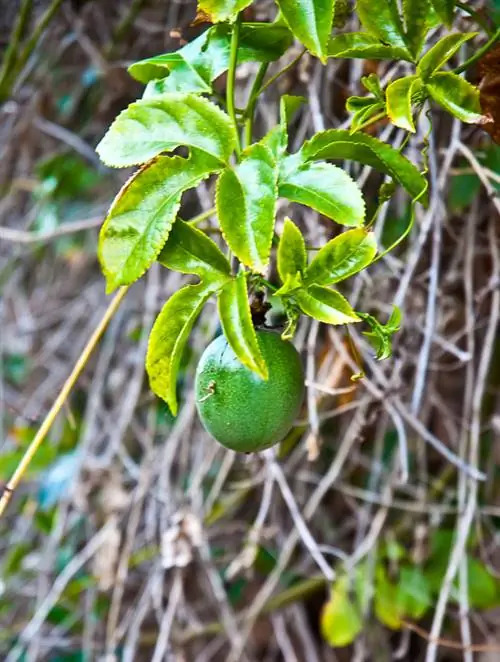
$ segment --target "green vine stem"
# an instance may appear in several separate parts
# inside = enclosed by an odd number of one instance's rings
[[[8,46],[4,55],[3,62],[0,72],[0,100],[5,99],[8,95],[8,91],[11,74],[15,66],[18,55],[18,50],[20,42],[31,12],[32,4],[32,0],[23,0],[12,33]]]
[[[259,91],[261,87],[269,65],[269,63],[264,62],[260,66],[254,81],[245,113],[246,118],[245,125],[245,146],[249,146],[252,142],[253,128],[253,124],[256,105],[259,97]]]
[[[239,127],[236,115],[235,98],[235,86],[237,62],[238,50],[240,38],[241,20],[239,15],[233,26],[230,50],[230,58],[228,72],[226,95],[226,101],[228,113],[234,125],[236,137],[236,152],[238,161],[241,154],[241,145],[239,133]]]
[[[454,73],[457,74],[461,73],[466,70],[476,62],[480,60],[493,46],[495,46],[500,39],[500,28],[498,28],[487,42],[480,48],[468,59],[464,63],[458,67],[454,69]]]

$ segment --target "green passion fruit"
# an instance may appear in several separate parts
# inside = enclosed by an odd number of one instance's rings
[[[241,363],[223,335],[218,336],[205,350],[198,364],[195,383],[197,409],[204,427],[217,441],[227,448],[244,453],[259,451],[270,447],[283,439],[292,426],[304,399],[304,375],[302,363],[298,352],[290,342],[284,341],[277,332],[258,330],[256,336],[269,373],[268,380],[264,380]]]

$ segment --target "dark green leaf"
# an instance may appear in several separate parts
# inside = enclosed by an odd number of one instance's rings
[[[398,79],[394,81],[387,87],[386,94],[386,103],[387,113],[392,123],[397,126],[411,132],[415,132],[415,127],[412,112],[412,97],[421,86],[420,79],[415,75]]]
[[[431,0],[433,7],[435,11],[439,17],[448,27],[452,24],[455,6],[456,0]]]
[[[429,25],[428,19],[430,8],[429,0],[403,0],[403,15],[406,29],[405,32],[406,42],[411,53],[415,58],[419,55],[425,41]]]
[[[323,322],[335,325],[352,323],[360,320],[356,313],[352,308],[349,303],[340,293],[318,285],[313,285],[308,288],[299,291],[296,295],[297,304],[303,312],[313,318]]]
[[[260,272],[264,270],[269,260],[275,219],[275,211],[277,196],[277,167],[269,149],[261,144],[255,144],[245,151],[241,161],[235,168],[227,168],[221,175],[217,184],[216,205],[221,228],[229,247],[240,261],[254,270]]]
[[[460,211],[469,206],[474,200],[481,190],[481,182],[478,176],[474,173],[465,173],[463,174],[457,174],[452,176],[449,181],[449,193],[448,200],[450,208],[455,211]]]
[[[286,217],[283,231],[278,248],[277,259],[277,265],[278,273],[282,282],[285,283],[288,276],[295,276],[297,272],[301,273],[305,270],[307,262],[307,256],[305,242],[302,234],[295,224],[288,218]]]
[[[396,595],[396,601],[397,609],[402,618],[409,618],[415,620],[421,619],[429,608],[433,603],[432,596],[429,583],[422,570],[415,566],[411,567],[404,567],[400,569],[400,573]]]
[[[363,628],[363,624],[360,611],[349,597],[349,585],[348,578],[340,578],[334,583],[329,601],[324,606],[321,615],[321,619],[320,623],[322,636],[332,647],[342,647],[351,644],[356,638]]]
[[[263,379],[268,379],[268,370],[260,350],[252,320],[248,299],[245,273],[241,270],[237,277],[227,282],[218,294],[218,309],[223,331],[228,342],[243,365],[255,372]]]
[[[358,15],[363,25],[369,33],[384,43],[404,49],[406,49],[406,42],[396,0],[357,0],[356,6]]]
[[[357,273],[369,265],[377,252],[377,246],[374,232],[369,232],[361,228],[344,232],[324,245],[310,264],[305,277],[305,284],[329,285],[343,280]]]
[[[220,24],[210,28],[201,35],[174,53],[167,53],[140,61],[131,65],[128,70],[133,77],[144,83],[156,80],[154,89],[155,93],[188,92],[211,92],[212,82],[228,69],[230,53],[231,27],[226,24]],[[276,23],[242,23],[241,28],[238,55],[238,65],[249,61],[270,62],[279,58],[293,44],[293,37],[287,26]]]
[[[251,4],[253,0],[198,0],[198,7],[200,11],[208,15],[214,23],[226,21],[234,21],[240,12]]]
[[[327,163],[310,163],[302,164],[294,155],[285,160],[279,181],[279,195],[290,200],[310,207],[343,225],[354,226],[362,224],[364,218],[365,206],[361,191],[355,182],[342,169]]]
[[[154,324],[150,335],[146,360],[146,368],[148,373],[151,389],[161,398],[167,402],[173,415],[177,414],[178,408],[176,390],[177,375],[184,348],[194,324],[204,304],[211,295],[217,289],[214,284],[201,284],[187,286],[174,293],[161,310]]]
[[[192,94],[171,94],[164,98],[138,101],[132,104],[117,117],[104,137],[96,148],[103,162],[112,167],[126,167],[146,162],[164,151],[171,151],[182,145],[197,148],[222,162],[227,163],[235,145],[235,134],[230,118],[216,106],[205,98]]]
[[[387,59],[394,60],[399,60],[412,61],[412,57],[409,51],[405,48],[384,44],[377,38],[365,32],[355,32],[351,33],[339,34],[332,36],[328,44],[328,57],[351,58],[357,58],[383,60]]]
[[[284,18],[296,38],[303,43],[310,52],[325,61],[327,55],[327,44],[331,33],[334,13],[335,0],[276,0]]]
[[[499,581],[490,572],[484,563],[472,557],[468,557],[467,562],[468,586],[469,603],[470,607],[478,609],[487,609],[500,605]]]
[[[193,226],[177,218],[173,226],[167,241],[157,260],[164,266],[178,272],[198,275],[202,281],[209,281],[226,280],[230,275],[230,265],[227,259],[217,246],[205,233]]]
[[[431,97],[448,112],[463,122],[473,124],[482,122],[485,119],[481,112],[479,97],[479,90],[463,78],[451,72],[440,72],[433,75],[427,84],[427,88]]]
[[[417,73],[423,81],[427,81],[431,75],[443,67],[443,66],[460,48],[463,44],[478,34],[476,33],[455,33],[446,36],[441,39],[430,49],[426,52],[417,65]]]
[[[301,157],[304,161],[326,159],[353,160],[372,167],[389,175],[406,189],[414,199],[423,195],[422,202],[426,200],[425,193],[427,186],[427,180],[410,161],[391,146],[371,136],[359,133],[352,135],[346,130],[332,129],[321,132],[304,144],[300,151]]]
[[[135,173],[118,194],[111,207],[100,233],[98,253],[100,262],[107,281],[107,291],[110,292],[120,285],[128,285],[139,279],[154,261],[165,243],[179,208],[183,192],[196,186],[212,172],[220,164],[203,153],[194,150],[189,158],[160,156]]]

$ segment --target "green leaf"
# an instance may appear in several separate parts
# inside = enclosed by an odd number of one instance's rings
[[[376,356],[377,360],[383,360],[392,356],[392,336],[400,329],[401,319],[401,311],[395,306],[391,315],[388,321],[385,325],[381,324],[376,318],[366,313],[357,312],[358,316],[369,325],[371,331],[363,333],[374,348],[376,352]]]
[[[385,102],[375,101],[372,104],[354,113],[351,120],[351,132],[353,133],[360,130],[373,118],[380,113],[385,114]]]
[[[472,557],[468,557],[467,562],[468,584],[469,606],[476,609],[486,609],[491,608],[500,604],[499,584],[497,579],[491,574],[484,563]]]
[[[280,123],[271,129],[261,141],[262,144],[269,148],[276,161],[280,161],[283,157],[286,151],[288,144],[288,125],[296,111],[307,101],[303,96],[283,95],[280,100]]]
[[[415,127],[412,114],[412,97],[421,86],[420,79],[415,75],[401,78],[394,81],[387,87],[386,94],[386,103],[387,113],[391,121],[394,125],[411,132],[415,132]]]
[[[402,618],[408,618],[418,620],[422,618],[433,602],[429,583],[422,570],[415,566],[401,568],[396,593],[396,604],[397,610]]]
[[[204,304],[216,289],[214,284],[201,284],[187,286],[174,293],[166,303],[160,312],[154,324],[150,335],[146,359],[146,366],[151,388],[155,394],[167,402],[173,415],[177,414],[178,408],[176,390],[177,375],[185,346],[194,324]]]
[[[243,365],[256,373],[263,379],[268,380],[268,370],[261,352],[253,324],[248,299],[245,273],[241,270],[237,277],[228,281],[218,294],[218,309],[223,331],[228,342]]]
[[[423,47],[429,26],[429,17],[430,7],[429,0],[403,0],[402,6],[403,12],[403,16],[406,28],[405,33],[406,42],[411,53],[415,58],[419,55]]]
[[[110,209],[100,233],[98,252],[100,262],[107,281],[107,291],[110,292],[120,285],[128,285],[139,279],[154,261],[165,243],[180,206],[183,192],[196,186],[217,167],[217,162],[201,152],[193,151],[189,158],[160,156],[136,172],[120,191]]]
[[[142,60],[131,65],[128,70],[133,77],[143,83],[155,82],[154,93],[189,92],[211,92],[212,82],[227,70],[229,65],[231,34],[231,27],[226,24],[219,24],[212,27],[174,53],[168,53]],[[293,37],[287,26],[276,23],[242,23],[241,28],[238,55],[238,64],[255,61],[260,62],[271,62],[277,60],[293,44]]]
[[[284,227],[279,244],[277,255],[277,265],[278,273],[283,284],[289,276],[295,276],[297,272],[301,273],[306,269],[307,261],[307,256],[305,243],[303,235],[294,223],[289,218],[285,218]]]
[[[431,97],[448,112],[463,122],[472,124],[479,123],[484,120],[484,116],[482,115],[479,97],[479,90],[463,78],[451,72],[440,72],[433,75],[427,84],[427,88]]]
[[[376,570],[376,576],[374,596],[374,612],[379,621],[391,629],[397,630],[401,628],[401,616],[397,602],[398,587],[390,582],[382,565],[380,565]]]
[[[274,228],[277,193],[277,167],[269,149],[261,144],[255,144],[244,152],[241,162],[235,168],[227,168],[221,175],[217,183],[216,203],[219,220],[224,237],[230,248],[240,261],[254,270],[260,272],[264,271],[269,259]]]
[[[164,98],[138,101],[132,104],[117,117],[96,149],[102,161],[110,167],[125,167],[143,163],[165,151],[171,151],[182,145],[196,148],[226,164],[235,146],[235,133],[230,119],[222,110],[206,99],[193,94],[172,94]]]
[[[377,38],[365,32],[353,32],[351,33],[337,34],[330,38],[327,51],[328,57],[349,58],[356,58],[382,60],[388,59],[393,60],[397,60],[412,61],[413,59],[409,51],[405,48],[388,45],[383,43]]]
[[[322,247],[310,264],[305,277],[305,284],[328,285],[341,281],[359,272],[371,263],[377,251],[377,246],[374,232],[367,232],[364,228],[345,231]]]
[[[206,282],[210,281],[225,280],[229,277],[231,272],[228,260],[214,242],[199,229],[177,218],[173,226],[167,241],[157,259],[163,266],[182,273],[199,275],[200,279]]]
[[[214,23],[226,21],[234,21],[240,12],[251,4],[253,0],[198,0],[198,9],[209,16]]]
[[[357,0],[356,6],[358,15],[365,29],[372,35],[384,43],[404,49],[406,49],[406,42],[402,24],[399,14],[396,0]]]
[[[348,591],[349,587],[347,578],[340,578],[333,586],[330,599],[324,606],[321,615],[321,620],[320,625],[323,638],[333,647],[342,647],[351,644],[356,638],[363,628],[363,624],[360,611],[354,603],[350,600]]]
[[[449,28],[452,24],[456,0],[431,0],[433,7],[435,11],[439,17]]]
[[[427,180],[410,161],[391,146],[369,135],[360,133],[352,135],[346,130],[332,129],[317,133],[315,137],[305,143],[300,150],[301,157],[304,161],[326,159],[353,160],[372,167],[389,175],[406,189],[414,199],[425,194],[427,187]],[[426,200],[421,198],[422,203]]]
[[[360,320],[356,313],[352,308],[349,303],[340,293],[318,285],[311,285],[309,288],[301,290],[296,294],[297,303],[302,312],[319,321],[335,325],[352,323]]]
[[[327,45],[332,29],[334,13],[335,0],[276,0],[284,19],[287,23],[295,37],[313,54],[325,61],[327,56]]]
[[[279,195],[290,200],[310,207],[330,218],[342,225],[355,226],[362,224],[365,212],[365,206],[361,191],[357,185],[344,170],[327,163],[311,163],[301,164],[295,154],[284,161],[279,181]]]
[[[441,39],[430,49],[426,52],[420,60],[417,66],[417,73],[423,81],[427,81],[431,75],[441,68],[460,48],[466,42],[477,35],[477,33],[455,33],[446,36]]]

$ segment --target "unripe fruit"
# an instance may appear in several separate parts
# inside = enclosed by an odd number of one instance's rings
[[[283,340],[277,332],[260,330],[255,333],[268,368],[269,376],[267,382],[241,363],[223,335],[219,336],[206,348],[197,367],[195,387],[198,412],[205,429],[225,447],[241,452],[253,452],[268,448],[283,439],[292,426],[302,404],[304,395],[304,375],[300,356],[291,343]]]

